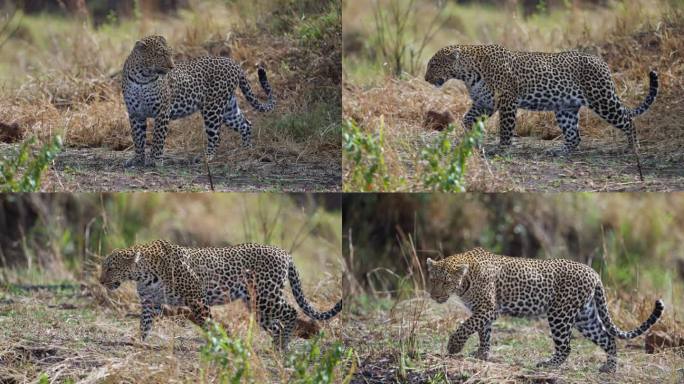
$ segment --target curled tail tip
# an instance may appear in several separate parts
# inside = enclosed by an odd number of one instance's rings
[[[655,70],[651,70],[649,73],[649,79],[652,84],[657,87],[658,83],[658,75],[656,71]]]
[[[267,76],[265,68],[263,66],[259,65],[257,68],[258,77],[261,82],[266,81],[267,81]]]
[[[659,299],[655,301],[654,314],[656,314],[656,316],[659,316],[664,312],[665,306],[664,302],[660,299]]]

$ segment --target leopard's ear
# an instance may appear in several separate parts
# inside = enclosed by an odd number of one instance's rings
[[[469,265],[467,264],[459,264],[455,266],[455,271],[459,274],[464,275],[468,272],[469,268]]]
[[[427,267],[428,271],[432,271],[434,267],[435,261],[430,258],[428,258],[426,262]]]
[[[138,264],[141,258],[141,251],[138,250],[135,255],[134,262],[134,264]]]
[[[141,49],[145,47],[146,45],[146,43],[142,40],[138,40],[137,42],[136,40],[135,47],[133,48],[137,49]]]
[[[459,48],[454,48],[451,54],[451,57],[455,60],[459,60],[461,55],[461,52]]]

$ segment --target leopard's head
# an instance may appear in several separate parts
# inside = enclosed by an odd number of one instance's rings
[[[450,79],[464,79],[470,71],[470,66],[464,58],[458,46],[449,46],[441,49],[429,60],[425,76],[425,80],[439,88]]]
[[[116,290],[123,282],[133,279],[133,270],[136,264],[139,260],[141,256],[141,250],[134,248],[116,249],[103,260],[101,268],[101,274],[99,280],[99,282],[109,290]]]
[[[145,76],[150,77],[165,74],[172,69],[174,65],[171,48],[168,45],[166,40],[163,36],[153,35],[144,38],[136,42],[131,55],[135,57],[138,70]]]
[[[455,262],[449,258],[437,261],[427,258],[427,267],[429,279],[429,289],[431,298],[439,303],[443,303],[447,301],[450,295],[455,294],[459,296],[463,294],[467,289],[468,284],[467,275],[469,268],[468,264]]]

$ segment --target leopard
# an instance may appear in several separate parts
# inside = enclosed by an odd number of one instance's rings
[[[298,312],[284,297],[284,285],[288,280],[295,300],[306,316],[315,321],[331,320],[343,309],[341,299],[329,310],[322,312],[315,310],[303,293],[301,280],[291,255],[283,249],[268,245],[248,243],[224,247],[197,248],[180,246],[165,240],[157,240],[114,250],[102,261],[99,282],[109,291],[116,290],[124,281],[135,281],[141,305],[140,326],[140,340],[144,341],[150,333],[154,319],[162,315],[165,306],[190,308],[188,318],[201,327],[207,328],[211,317],[210,306],[225,304],[240,299],[249,310],[255,311],[258,324],[272,336],[274,346],[277,350],[285,351],[292,336],[315,329],[315,325],[307,324],[298,318]]]
[[[663,301],[658,299],[649,318],[636,328],[629,331],[620,330],[612,320],[607,307],[605,292],[599,274],[588,265],[568,259],[536,259],[504,256],[492,253],[483,248],[477,248],[438,260],[426,259],[430,297],[438,303],[444,303],[453,295],[459,298],[471,314],[449,337],[447,348],[448,354],[457,354],[461,352],[467,339],[476,332],[479,337],[479,347],[472,356],[485,361],[489,358],[492,323],[501,315],[532,318],[546,316],[555,348],[553,356],[536,364],[537,368],[557,368],[563,364],[571,352],[570,340],[573,326],[584,336],[603,349],[607,355],[607,361],[600,367],[599,372],[615,373],[617,368],[617,354],[616,339],[632,339],[648,331],[662,316],[664,309]]]
[[[499,150],[504,151],[511,147],[518,109],[554,112],[556,121],[562,132],[564,141],[561,147],[548,149],[547,154],[553,156],[570,156],[580,145],[579,112],[582,106],[588,107],[604,120],[623,132],[627,138],[626,151],[634,150],[636,135],[633,119],[647,111],[655,100],[658,92],[658,74],[652,69],[649,74],[649,91],[641,105],[633,109],[625,105],[618,97],[608,64],[598,56],[576,50],[554,53],[513,51],[499,45],[452,45],[441,48],[429,59],[424,80],[438,88],[451,79],[463,80],[473,104],[461,119],[465,130],[469,131],[477,119],[489,117],[499,111]]]
[[[263,66],[258,66],[257,71],[259,82],[268,99],[263,103],[254,95],[241,65],[229,57],[202,56],[175,63],[172,50],[163,36],[153,35],[138,40],[124,63],[121,79],[122,92],[128,114],[135,151],[135,155],[124,163],[125,167],[145,165],[154,167],[160,161],[168,131],[169,122],[201,111],[207,140],[205,151],[206,161],[212,161],[220,141],[220,129],[224,123],[240,134],[243,147],[251,147],[251,135],[252,125],[240,108],[234,90],[239,87],[249,104],[258,112],[267,112],[275,109],[276,101]],[[154,119],[152,146],[149,157],[145,157],[147,118]]]

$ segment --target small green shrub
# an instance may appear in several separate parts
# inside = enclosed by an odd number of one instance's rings
[[[272,130],[280,134],[284,137],[292,138],[296,140],[307,140],[313,138],[329,141],[335,141],[339,146],[340,124],[339,117],[341,113],[339,106],[334,104],[320,101],[314,101],[307,110],[301,111],[295,111],[286,113],[272,121]]]
[[[251,370],[250,360],[253,353],[252,348],[252,338],[254,323],[253,316],[248,327],[247,337],[245,340],[228,336],[225,330],[217,323],[211,322],[207,332],[205,333],[206,343],[201,349],[200,353],[202,361],[209,364],[215,368],[218,375],[218,379],[220,383],[229,383],[233,384],[248,383],[254,382],[253,373]]]
[[[320,333],[309,343],[304,350],[297,351],[288,355],[286,360],[287,366],[293,368],[294,372],[289,379],[288,383],[303,384],[323,384],[336,382],[349,383],[353,374],[353,369],[345,368],[351,365],[353,350],[350,348],[345,348],[341,342],[337,341],[323,351],[320,345],[324,334]]]
[[[22,142],[17,153],[9,156],[3,156],[0,160],[0,192],[34,192],[40,189],[42,175],[48,166],[62,149],[62,139],[58,134],[49,142],[45,144],[34,154],[31,153],[31,147],[37,142],[34,136]]]
[[[296,33],[301,43],[305,46],[315,46],[328,43],[341,32],[340,23],[341,18],[340,11],[337,6],[331,6],[328,12],[324,14],[315,16],[308,20],[303,21],[297,28]]]
[[[378,134],[366,133],[361,130],[352,120],[347,119],[343,124],[343,160],[351,163],[351,171],[348,183],[345,183],[345,189],[349,189],[359,191],[387,191],[390,187],[390,179],[387,166],[385,162],[383,150],[384,140],[384,123],[381,122]]]
[[[345,347],[338,340],[328,347],[322,348],[321,344],[324,334],[320,333],[302,349],[295,350],[291,343],[289,352],[283,355],[285,366],[293,371],[287,382],[299,384],[324,384],[336,382],[349,383],[354,372],[354,367],[352,358],[353,350]],[[251,361],[254,355],[252,337],[255,324],[254,317],[251,316],[246,338],[242,339],[229,336],[219,323],[211,322],[205,335],[206,343],[200,350],[201,360],[210,367],[212,375],[215,374],[218,382],[234,384],[245,383],[253,383],[262,380],[254,373]],[[213,381],[208,379],[207,371],[203,369],[203,378],[207,381]]]
[[[482,141],[484,129],[484,120],[478,120],[473,126],[471,130],[467,133],[457,145],[453,145],[450,137],[455,128],[451,124],[447,129],[441,132],[437,140],[421,152],[421,159],[425,164],[425,169],[422,178],[425,186],[435,191],[452,192],[465,192],[465,183],[464,178],[466,171],[466,164],[467,160],[471,155],[474,149],[478,147]]]

